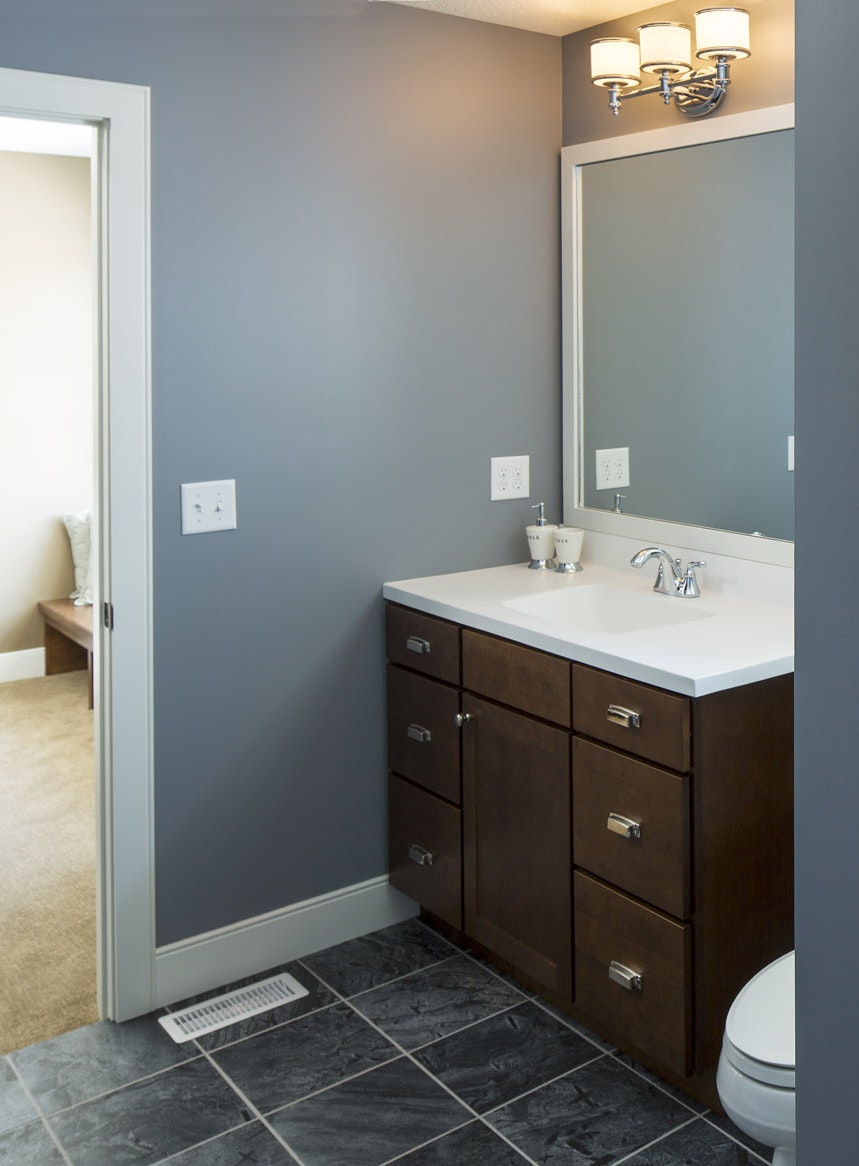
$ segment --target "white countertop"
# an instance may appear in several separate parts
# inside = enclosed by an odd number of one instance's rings
[[[505,607],[508,602],[597,584],[645,595],[653,586],[654,565],[641,570],[588,562],[581,573],[560,575],[552,571],[529,571],[527,563],[385,583],[382,594],[388,600],[579,662],[686,695],[699,696],[793,672],[793,606],[782,601],[770,602],[760,587],[741,594],[702,583],[702,597],[694,599],[654,595],[654,602],[679,605],[700,617],[658,627],[620,632],[567,629],[550,620]]]

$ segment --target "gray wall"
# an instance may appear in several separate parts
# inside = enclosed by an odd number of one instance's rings
[[[626,101],[617,119],[609,113],[607,92],[594,87],[590,80],[590,41],[601,36],[622,36],[636,38],[638,26],[648,21],[673,20],[693,25],[692,14],[696,6],[685,0],[674,1],[565,37],[563,43],[563,137],[565,145],[640,131],[666,124],[666,117],[680,118],[672,109],[668,114],[658,94]],[[793,101],[794,27],[794,0],[745,0],[742,6],[751,11],[751,57],[732,66],[732,87],[721,109],[713,117],[787,103]]]
[[[855,1100],[859,1072],[856,1052],[859,1023],[855,972],[859,964],[859,847],[855,833],[859,814],[859,770],[856,741],[856,703],[859,692],[859,619],[856,612],[859,557],[855,518],[859,484],[856,438],[859,433],[859,344],[856,279],[859,257],[856,198],[859,175],[855,114],[859,90],[853,60],[859,33],[859,9],[853,0],[829,0],[799,6],[797,16],[796,247],[796,386],[798,465],[796,478],[797,562],[796,734],[797,1048],[798,1161],[804,1166],[856,1160]],[[833,100],[829,78],[840,77],[837,100]]]
[[[152,90],[153,364],[155,555],[155,706],[157,937],[160,945],[383,874],[386,868],[383,640],[380,589],[384,580],[523,560],[530,501],[489,503],[489,457],[530,453],[532,494],[560,513],[558,153],[560,145],[560,41],[552,38],[361,0],[241,0],[76,0],[0,0],[0,65],[150,85]],[[239,522],[236,533],[180,538],[179,483],[235,476]]]

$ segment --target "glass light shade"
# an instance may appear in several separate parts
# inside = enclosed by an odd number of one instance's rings
[[[721,55],[728,60],[736,60],[750,57],[749,12],[743,9],[729,7],[698,10],[695,14],[696,42],[696,56],[701,59],[715,59]]]
[[[649,73],[665,73],[672,75],[688,72],[691,68],[691,31],[688,26],[674,22],[655,22],[640,26],[638,30],[640,41],[640,66],[642,71]]]
[[[621,89],[629,89],[637,86],[640,82],[639,49],[637,42],[627,38],[602,38],[592,42],[590,47],[591,61],[591,79],[593,84],[602,87],[616,85]]]

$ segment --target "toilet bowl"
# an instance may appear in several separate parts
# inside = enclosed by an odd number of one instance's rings
[[[769,965],[752,978],[739,993],[729,1011],[717,1073],[717,1090],[726,1113],[739,1128],[763,1144],[774,1148],[773,1166],[795,1166],[795,1007],[794,953],[790,952]]]

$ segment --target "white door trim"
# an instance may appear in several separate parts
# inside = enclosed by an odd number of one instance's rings
[[[101,293],[98,308],[101,379],[99,390],[100,436],[100,595],[114,606],[114,631],[99,630],[100,676],[96,696],[101,732],[96,744],[101,868],[99,872],[100,1011],[111,1019],[124,1020],[153,1008],[155,944],[153,792],[151,487],[150,320],[149,90],[145,87],[0,68],[0,114],[89,123],[98,129],[97,231]]]

